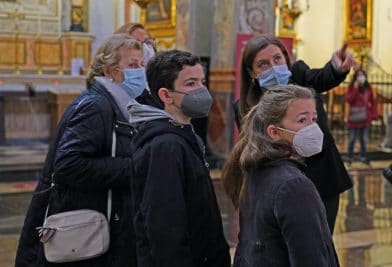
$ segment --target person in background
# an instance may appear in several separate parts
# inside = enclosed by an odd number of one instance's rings
[[[88,75],[88,82],[87,89],[67,108],[58,125],[57,132],[47,154],[42,173],[29,206],[19,242],[15,263],[15,267],[57,266],[46,261],[36,228],[43,225],[46,209],[49,204],[48,215],[66,211],[81,209],[93,209],[105,214],[107,210],[107,198],[108,190],[112,189],[112,215],[110,219],[110,246],[108,252],[101,256],[87,260],[69,263],[63,266],[78,266],[113,267],[136,266],[135,236],[132,224],[132,208],[130,184],[130,177],[133,166],[131,158],[131,142],[134,130],[128,122],[128,114],[125,105],[141,94],[145,87],[145,71],[142,65],[143,58],[141,43],[125,34],[115,34],[106,39],[98,49],[94,57]],[[112,151],[113,133],[116,137],[116,156],[112,158]]]
[[[302,172],[305,168],[302,158],[317,154],[322,150],[323,138],[323,133],[316,122],[317,116],[315,100],[312,90],[295,85],[280,85],[268,89],[260,99],[259,103],[250,110],[244,118],[239,139],[223,168],[222,175],[224,186],[234,205],[239,208],[240,216],[240,226],[239,239],[234,260],[233,267],[250,266],[275,266],[328,267],[339,266],[323,203],[314,185]]]
[[[347,121],[347,127],[349,132],[348,139],[347,162],[350,166],[352,162],[354,154],[354,149],[356,138],[359,137],[360,145],[360,161],[366,164],[371,164],[367,156],[366,145],[368,137],[368,132],[371,122],[377,115],[377,109],[375,100],[372,89],[367,79],[365,71],[359,68],[354,74],[351,82],[350,82],[346,96],[346,101],[348,104],[350,113],[352,112],[352,108],[364,108],[365,117],[361,118],[348,116]]]
[[[146,66],[148,62],[156,53],[156,48],[155,39],[151,38],[149,34],[145,29],[143,25],[139,23],[126,23],[114,32],[119,33],[128,34],[137,40],[142,43],[143,49],[143,65]],[[146,87],[140,96],[136,99],[138,102],[147,104],[152,106],[159,107],[160,103],[156,102],[151,96],[147,82],[146,83]]]
[[[156,54],[157,50],[155,41],[146,30],[142,24],[138,23],[127,23],[120,27],[116,32],[121,33],[127,33],[139,41],[143,43],[144,61],[144,65],[147,65],[148,61]],[[202,138],[204,143],[206,147],[206,155],[207,159],[212,167],[217,156],[213,154],[208,144],[207,136],[208,126],[208,116],[200,118],[192,118],[191,122],[194,127],[195,132]],[[148,95],[147,91],[141,95],[142,98],[147,99],[151,99]],[[160,104],[152,102],[148,104],[156,106]],[[207,68],[206,71],[210,71]]]
[[[280,40],[275,37],[264,35],[260,35],[251,39],[244,48],[242,55],[240,81],[240,99],[234,104],[237,126],[241,126],[241,120],[253,106],[257,104],[260,98],[267,89],[275,85],[294,84],[314,88],[316,92],[316,105],[318,117],[318,123],[324,134],[323,150],[319,153],[304,160],[307,166],[305,173],[314,183],[322,199],[326,209],[328,222],[331,232],[333,231],[338,210],[340,193],[352,187],[352,183],[327,125],[327,117],[323,105],[323,101],[320,93],[328,91],[341,83],[345,78],[351,67],[355,67],[356,63],[345,46],[332,54],[332,59],[326,63],[323,68],[311,69],[301,60],[291,63],[287,50]]]
[[[387,119],[386,129],[385,134],[383,141],[380,145],[380,150],[387,153],[392,153],[392,112],[389,112]],[[383,175],[391,184],[392,182],[392,164],[391,164],[383,170]],[[392,102],[392,98],[382,95],[378,95],[377,98],[378,99],[384,102],[390,103]]]
[[[381,151],[388,153],[392,153],[392,112],[390,112],[387,117],[387,121],[385,135],[384,139],[380,146]],[[383,96],[380,97],[384,98],[386,101],[391,102],[392,102],[392,98],[387,98]]]
[[[205,148],[201,139],[194,131],[190,122],[192,118],[207,116],[213,99],[204,84],[205,75],[199,58],[191,53],[177,50],[170,50],[158,54],[149,61],[146,68],[147,78],[153,98],[162,103],[162,109],[140,104],[136,102],[129,104],[130,122],[137,130],[132,143],[134,170],[131,182],[135,232],[136,230],[138,267],[156,266],[167,267],[230,267],[229,248],[224,236],[221,217],[204,152]]]
[[[149,34],[145,29],[143,25],[139,23],[126,23],[118,29],[117,29],[115,33],[125,33],[130,35],[134,38],[139,41],[143,44],[143,56],[144,62],[142,63],[146,66],[148,62],[156,53],[156,46],[155,41]]]

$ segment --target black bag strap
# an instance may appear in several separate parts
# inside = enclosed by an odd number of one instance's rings
[[[60,121],[59,126],[57,127],[55,135],[56,137],[52,144],[49,152],[48,159],[50,160],[49,165],[50,180],[51,184],[49,188],[43,191],[48,191],[52,189],[54,185],[53,177],[54,175],[54,155],[57,149],[58,144],[63,133],[67,125],[67,123]],[[112,202],[112,190],[109,188],[107,198],[107,216],[109,223],[111,218]],[[71,110],[69,110],[69,116],[67,110],[62,119],[72,118],[77,111],[78,107],[84,102],[86,98],[82,98],[76,106]],[[115,130],[113,127],[112,134],[111,156],[115,158],[116,148],[116,135]],[[44,219],[48,218],[47,217],[49,206],[49,201],[45,213]]]

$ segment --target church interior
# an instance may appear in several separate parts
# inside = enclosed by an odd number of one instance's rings
[[[238,228],[238,215],[225,194],[220,178],[220,168],[233,146],[236,133],[232,103],[239,97],[239,64],[243,47],[250,38],[256,35],[265,34],[277,36],[286,45],[292,61],[301,59],[314,68],[320,68],[331,59],[332,53],[345,44],[366,73],[376,95],[378,116],[371,125],[368,147],[371,167],[358,162],[346,167],[354,183],[354,187],[341,195],[339,212],[334,235],[334,240],[341,266],[350,267],[392,266],[392,185],[382,177],[382,170],[392,162],[392,153],[382,152],[379,147],[387,131],[388,124],[387,117],[392,111],[392,1],[386,0],[136,0],[0,0],[0,265],[6,267],[13,265],[18,238],[29,201],[57,124],[67,106],[86,88],[86,74],[95,52],[101,42],[124,24],[130,22],[141,23],[156,43],[158,51],[177,49],[189,51],[198,55],[203,63],[209,89],[213,97],[213,104],[207,120],[203,121],[201,133],[207,145],[212,175],[222,215],[226,237],[234,253]],[[324,106],[328,114],[328,123],[343,158],[347,149],[347,130],[345,121],[348,111],[345,96],[351,76],[351,72],[345,81],[337,87],[323,94]]]

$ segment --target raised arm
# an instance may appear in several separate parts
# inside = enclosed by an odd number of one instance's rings
[[[329,61],[321,68],[310,68],[306,63],[301,60],[294,62],[292,68],[292,78],[293,82],[300,85],[314,88],[316,92],[321,93],[329,90],[337,86],[344,81],[348,73],[351,68],[357,68],[358,66],[351,53],[347,49],[347,45],[343,45],[341,48],[333,53],[330,61]]]

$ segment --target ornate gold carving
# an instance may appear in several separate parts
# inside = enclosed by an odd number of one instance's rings
[[[61,42],[60,44],[57,40],[49,41],[40,40],[35,42],[35,61],[38,66],[56,66],[61,65],[62,61],[62,57]]]
[[[176,15],[176,0],[159,0],[150,3],[147,7],[141,10],[141,22],[149,32],[153,36],[157,38],[164,37],[175,37]]]
[[[372,32],[372,0],[346,0],[346,19],[345,40],[349,43],[352,48],[359,49],[363,46],[370,46],[371,42]]]
[[[34,35],[20,34],[17,38],[12,34],[4,34],[0,35],[0,51],[7,51],[7,53],[0,53],[0,72],[8,73],[12,71],[16,74],[23,70],[23,73],[36,73],[40,74],[57,72],[59,74],[70,71],[70,63],[73,57],[83,58],[86,67],[90,63],[92,35],[84,33],[69,32],[64,34],[64,36],[60,38],[48,35],[43,35],[38,38]]]
[[[9,40],[0,40],[0,51],[7,51],[7,53],[0,53],[0,64],[8,65],[17,64],[25,64],[26,62],[26,56],[25,51],[26,47],[26,43],[25,41],[17,40],[13,40],[7,39]]]
[[[307,0],[305,9],[301,9],[299,5],[298,1],[288,0],[284,0],[282,1],[278,1],[277,8],[278,18],[277,22],[278,26],[278,30],[277,34],[280,36],[291,37],[295,37],[296,35],[295,28],[295,24],[298,18],[303,12],[308,10],[310,6]]]
[[[71,10],[71,24],[70,31],[83,32],[87,32],[88,30],[88,19],[89,11],[88,13],[89,7],[89,0],[79,0],[77,1],[72,1]]]
[[[151,0],[132,0],[142,8],[146,8],[150,3],[151,2],[153,1]]]
[[[0,17],[2,18],[2,22],[0,25],[0,32],[9,32],[16,31],[17,28],[20,33],[35,33],[39,34],[44,32],[54,34],[59,34],[61,21],[60,6],[61,1],[57,0],[48,0],[36,2],[29,0],[19,0],[21,1],[10,2],[5,4],[0,3]]]

